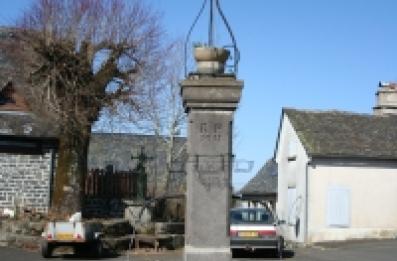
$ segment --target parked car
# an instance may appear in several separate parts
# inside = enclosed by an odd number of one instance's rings
[[[280,233],[278,227],[278,225],[272,213],[265,209],[257,208],[235,208],[230,210],[230,233],[231,247],[232,251],[239,249],[253,250],[258,249],[272,249],[276,250],[277,256],[282,258],[284,246],[284,239]]]

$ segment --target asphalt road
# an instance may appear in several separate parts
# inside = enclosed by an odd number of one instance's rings
[[[383,240],[381,241],[354,242],[335,244],[331,245],[319,246],[311,248],[298,249],[294,252],[289,251],[284,259],[292,261],[297,260],[304,261],[331,261],[335,260],[350,261],[393,261],[397,260],[397,240]],[[169,252],[164,254],[150,254],[134,255],[129,257],[125,256],[104,258],[101,260],[126,261],[182,261],[182,257],[181,252]],[[0,248],[0,261],[37,261],[48,260],[43,258],[36,252],[25,251],[20,249]],[[264,251],[255,253],[246,253],[242,252],[232,261],[241,261],[278,260],[269,252]],[[57,256],[52,260],[91,260],[71,255],[65,255],[63,256]]]

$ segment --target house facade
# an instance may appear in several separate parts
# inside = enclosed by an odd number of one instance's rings
[[[378,105],[374,108],[376,114],[360,114],[336,111],[315,111],[288,109],[283,109],[275,154],[275,159],[278,164],[278,193],[277,210],[278,218],[287,222],[282,227],[287,240],[303,243],[311,243],[328,241],[373,238],[393,238],[397,236],[397,116],[393,115],[391,99],[385,99],[378,95]],[[393,95],[395,91],[394,86],[380,86],[380,91],[387,89],[394,90]],[[388,104],[382,104],[382,100],[388,100]]]
[[[10,82],[5,85],[0,87],[0,209],[5,208],[9,208],[14,209],[15,207],[31,209],[41,212],[46,212],[49,208],[53,176],[55,172],[56,151],[58,142],[55,136],[54,127],[29,112],[25,102],[13,87]]]

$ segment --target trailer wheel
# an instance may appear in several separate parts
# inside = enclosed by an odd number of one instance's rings
[[[74,246],[74,251],[75,255],[80,256],[84,256],[86,253],[87,252],[84,246],[84,245],[79,244]]]
[[[91,248],[90,248],[92,252],[91,252],[93,256],[94,257],[100,259],[103,255],[103,246],[101,241],[99,240],[94,243],[92,243]]]
[[[103,255],[103,245],[101,241],[99,240],[96,244],[96,256],[97,258],[101,258]]]
[[[52,255],[53,246],[52,245],[47,242],[49,241],[42,241],[41,244],[41,253],[44,258],[50,258]]]

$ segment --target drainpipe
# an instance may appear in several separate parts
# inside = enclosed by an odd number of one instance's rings
[[[306,164],[305,179],[305,223],[304,240],[304,244],[307,244],[308,242],[308,219],[309,215],[308,206],[308,194],[309,186],[308,188],[309,183],[308,178],[309,166],[310,166],[312,162],[310,158],[309,159]]]
[[[50,150],[51,155],[50,168],[50,175],[49,180],[50,178],[49,187],[49,207],[53,206],[52,205],[53,187],[55,176],[55,159],[56,155],[55,150],[56,149],[52,148]]]

